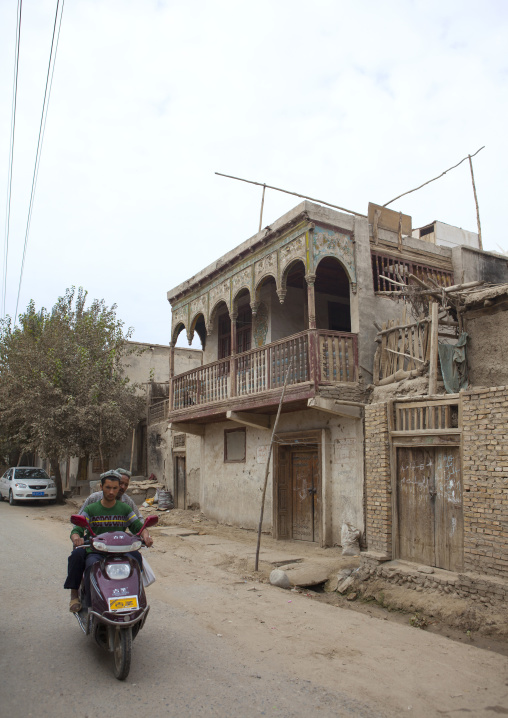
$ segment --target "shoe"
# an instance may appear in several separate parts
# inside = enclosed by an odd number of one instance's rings
[[[77,612],[81,611],[82,606],[80,600],[77,598],[72,598],[70,601],[69,607],[69,611],[73,613],[77,613]]]

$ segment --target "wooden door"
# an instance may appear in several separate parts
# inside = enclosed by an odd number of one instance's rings
[[[277,487],[278,509],[278,537],[283,538],[314,542],[320,540],[320,533],[319,508],[321,504],[320,499],[320,480],[318,456],[318,448],[308,447],[297,448],[283,446],[279,448]]]
[[[176,456],[175,461],[175,495],[174,499],[176,508],[185,509],[186,507],[186,456]]]
[[[397,452],[397,487],[399,550],[399,558],[451,570],[461,570],[463,558],[463,521],[459,447],[398,447]]]

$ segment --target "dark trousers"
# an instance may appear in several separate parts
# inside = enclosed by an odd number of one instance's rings
[[[89,569],[93,564],[101,560],[104,554],[90,553],[87,554],[85,547],[78,547],[73,550],[68,559],[68,572],[66,580],[64,584],[64,589],[78,589],[85,569]],[[142,557],[139,551],[133,551],[126,554],[137,560],[142,571]]]

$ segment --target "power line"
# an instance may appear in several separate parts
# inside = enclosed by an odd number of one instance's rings
[[[58,17],[60,4],[60,0],[57,0],[51,47],[46,82],[37,147],[30,200],[25,235],[23,254],[20,275],[15,315],[15,323],[17,318],[20,295],[29,233],[36,187],[45,129],[55,65],[62,19],[65,0],[62,0],[62,7],[59,22]],[[57,25],[58,21],[58,31],[56,31]]]
[[[21,23],[22,0],[18,0],[16,28],[15,56],[14,65],[13,95],[11,121],[11,128],[9,158],[8,183],[6,214],[6,221],[4,247],[4,264],[3,277],[2,306],[2,317],[5,317],[6,307],[7,272],[8,268],[8,251],[10,224],[11,192],[12,190],[12,174],[14,150],[15,129],[17,98],[17,92]]]

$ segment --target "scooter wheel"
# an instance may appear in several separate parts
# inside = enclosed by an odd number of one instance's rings
[[[132,648],[132,630],[130,626],[123,628],[114,628],[114,640],[113,644],[114,666],[114,671],[115,677],[119,680],[125,680],[129,674],[131,662]]]

